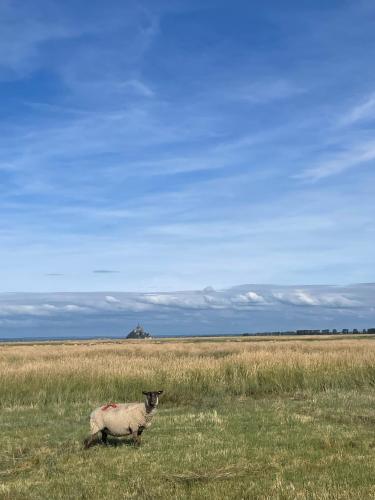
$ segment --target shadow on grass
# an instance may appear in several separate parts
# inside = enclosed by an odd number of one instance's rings
[[[111,448],[122,447],[130,447],[136,449],[142,446],[143,445],[137,446],[135,446],[133,440],[131,439],[119,438],[109,437],[108,436],[106,444],[101,440],[99,440],[92,444],[88,449],[95,447]]]
[[[134,443],[132,439],[118,438],[109,438],[108,436],[107,444],[103,444],[104,446],[113,447],[121,447],[125,446],[137,449],[139,446],[134,445]]]

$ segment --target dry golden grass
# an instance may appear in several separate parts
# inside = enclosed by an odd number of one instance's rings
[[[149,387],[166,390],[166,401],[181,402],[194,401],[206,396],[225,396],[276,393],[287,393],[307,390],[314,391],[332,388],[354,388],[375,385],[375,343],[372,338],[360,338],[320,339],[316,342],[308,339],[293,339],[285,341],[276,340],[230,339],[220,342],[208,340],[202,342],[188,341],[129,341],[119,342],[16,345],[3,345],[0,354],[0,378],[3,382],[1,391],[3,404],[23,388],[22,402],[32,404],[34,399],[38,404],[61,398],[68,392],[70,399],[118,399],[125,396],[136,397],[142,389]]]

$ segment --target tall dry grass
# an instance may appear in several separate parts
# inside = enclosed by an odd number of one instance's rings
[[[19,345],[4,345],[0,347],[0,403],[2,407],[18,405],[38,405],[69,402],[90,402],[138,399],[143,389],[165,389],[165,400],[176,404],[197,403],[204,400],[239,396],[292,393],[302,391],[319,391],[333,388],[350,389],[375,386],[375,339],[368,338],[342,339],[336,340],[321,340],[312,342],[306,339],[253,341],[253,339],[197,342],[189,341],[137,341],[117,343],[82,343]]]

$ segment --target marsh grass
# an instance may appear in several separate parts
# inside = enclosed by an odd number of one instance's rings
[[[159,387],[165,389],[165,402],[176,404],[237,396],[256,396],[294,393],[300,391],[316,392],[332,389],[357,389],[375,386],[375,344],[372,338],[360,339],[323,340],[313,343],[302,340],[254,342],[250,340],[218,342],[160,342],[154,341],[99,344],[90,343],[50,345],[2,346],[0,354],[0,405],[30,404],[45,405],[66,401],[98,401],[137,398],[143,389]]]
[[[375,439],[374,435],[375,413],[375,344],[371,337],[352,339],[292,339],[242,340],[168,341],[19,345],[0,346],[0,424],[2,431],[2,446],[0,452],[0,499],[151,498],[170,499],[174,498],[347,499],[374,498]],[[140,449],[127,445],[130,441],[111,439],[112,447],[97,446],[86,452],[82,447],[82,440],[88,433],[88,414],[95,405],[112,401],[139,400],[141,389],[165,389],[159,412]]]

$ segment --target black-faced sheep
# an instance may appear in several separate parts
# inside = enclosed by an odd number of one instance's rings
[[[163,391],[142,391],[146,398],[144,403],[139,402],[133,403],[111,403],[100,407],[94,410],[90,416],[90,427],[91,431],[90,435],[84,442],[84,446],[88,448],[97,442],[101,436],[103,443],[107,443],[107,435],[119,437],[132,435],[135,446],[140,444],[140,437],[144,429],[149,428],[157,409],[159,398]]]

